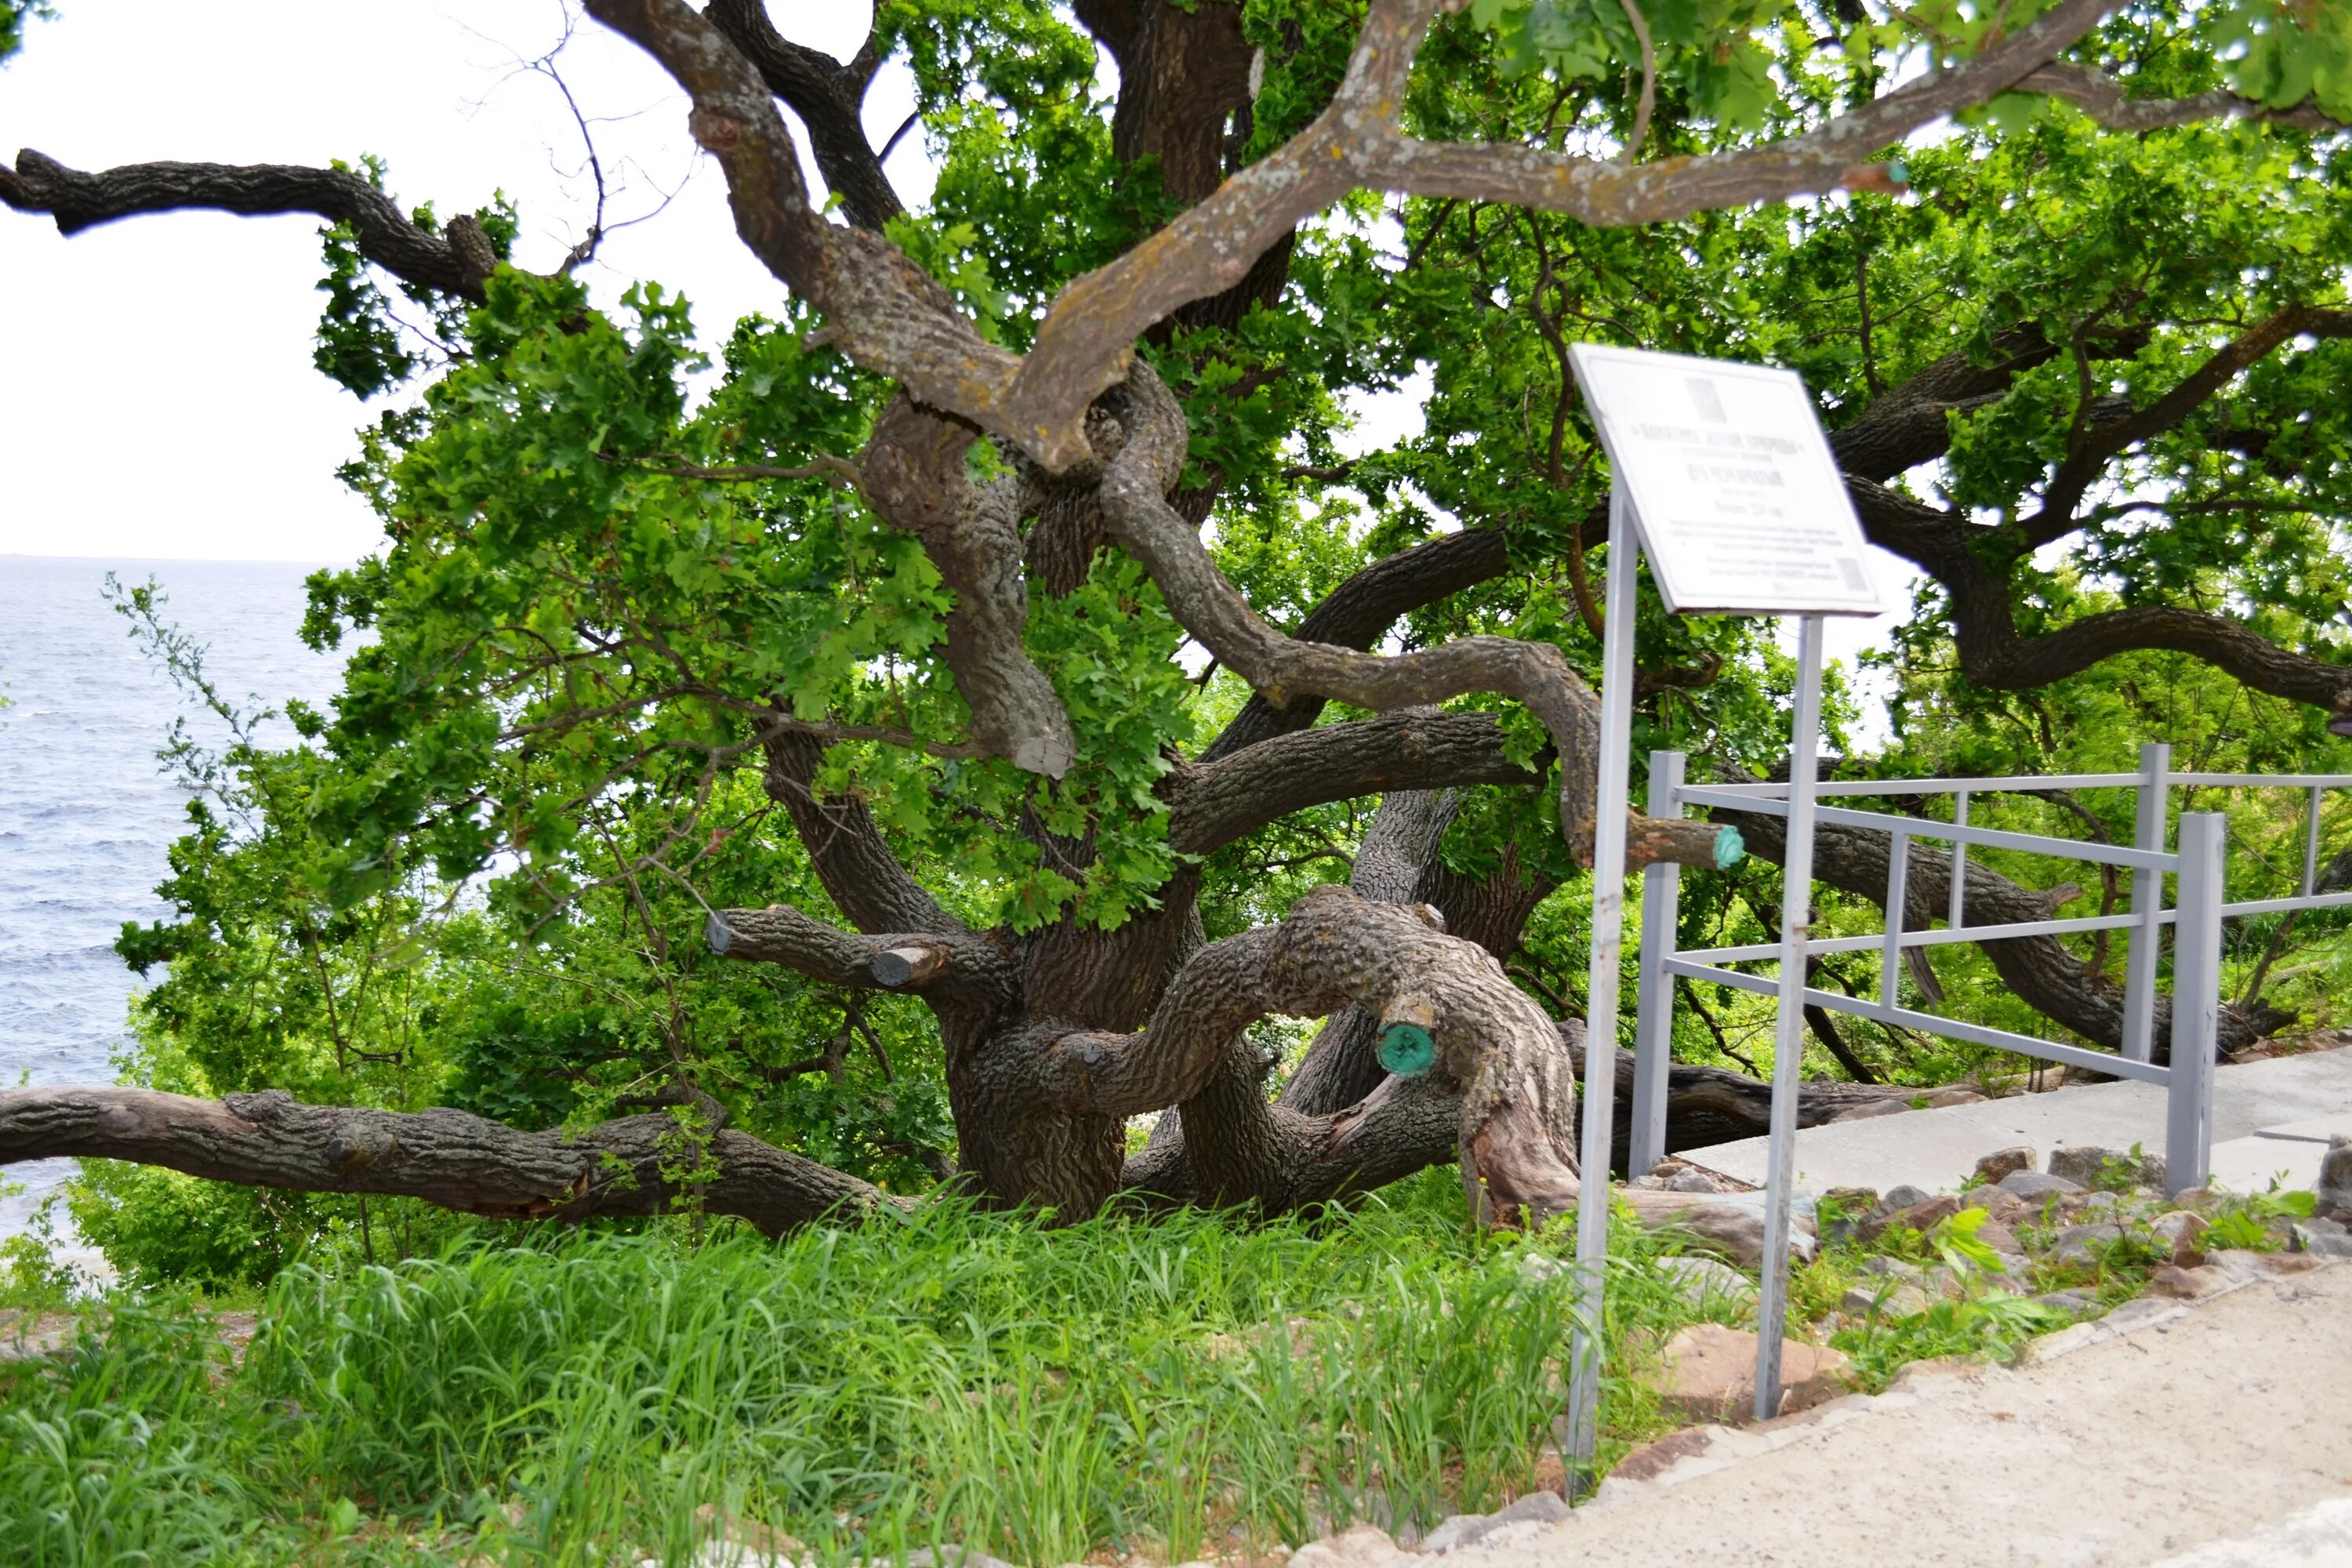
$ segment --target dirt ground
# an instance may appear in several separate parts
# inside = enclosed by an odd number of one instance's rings
[[[1460,1568],[1636,1568],[1680,1563],[1734,1568],[1748,1565],[2029,1564],[2076,1568],[2148,1564],[2226,1542],[2241,1542],[2256,1555],[2200,1553],[2197,1562],[2352,1562],[2352,1533],[2344,1557],[2278,1552],[2276,1530],[2352,1517],[2326,1504],[2352,1496],[2352,1265],[2255,1283],[2193,1308],[2183,1316],[2034,1365],[1916,1377],[1886,1397],[1805,1424],[1792,1440],[1685,1480],[1612,1487],[1567,1521],[1461,1553]],[[1727,1446],[1765,1446],[1759,1434],[1735,1436]]]

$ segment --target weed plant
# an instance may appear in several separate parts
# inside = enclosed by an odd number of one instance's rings
[[[679,1226],[469,1246],[391,1267],[289,1268],[269,1285],[250,1351],[233,1365],[196,1296],[161,1290],[91,1312],[69,1357],[0,1370],[0,1537],[11,1564],[445,1563],[588,1565],[691,1561],[717,1510],[789,1532],[833,1563],[954,1540],[1040,1568],[1117,1550],[1172,1561],[1299,1542],[1360,1518],[1387,1523],[1491,1508],[1539,1483],[1562,1388],[1572,1286],[1563,1235],[1488,1237],[1466,1229],[1450,1173],[1433,1171],[1351,1214],[1255,1224],[1219,1215],[1108,1216],[1066,1229],[940,1203],[902,1221],[766,1240],[718,1227],[698,1247]],[[1604,1463],[1662,1426],[1644,1377],[1666,1336],[1695,1316],[1656,1262],[1674,1244],[1621,1225],[1609,1304]]]

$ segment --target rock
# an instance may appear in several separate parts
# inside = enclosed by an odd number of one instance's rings
[[[1884,1194],[1879,1206],[1883,1211],[1891,1212],[1906,1208],[1929,1200],[1932,1194],[1915,1185],[1904,1183]]]
[[[2314,1218],[2295,1225],[2292,1227],[2289,1245],[2292,1252],[2317,1257],[2352,1257],[2352,1234],[2340,1223],[2326,1218]]]
[[[1390,1534],[1370,1524],[1357,1524],[1339,1535],[1312,1542],[1298,1548],[1288,1560],[1293,1568],[1380,1568],[1402,1553]]]
[[[1765,1194],[1760,1192],[1626,1194],[1628,1200],[1643,1216],[1663,1219],[1671,1213],[1672,1222],[1686,1233],[1690,1245],[1723,1254],[1739,1267],[1754,1270],[1761,1267],[1766,1227]],[[1796,1194],[1787,1241],[1792,1258],[1810,1262],[1819,1248],[1808,1194]]]
[[[1829,1216],[1821,1226],[1820,1237],[1827,1245],[1842,1245],[1854,1239],[1865,1219],[1879,1207],[1879,1194],[1872,1189],[1857,1187],[1832,1188],[1819,1199],[1820,1212]]]
[[[2079,1291],[2062,1290],[2043,1293],[2034,1297],[2033,1300],[2038,1304],[2078,1317],[2097,1312],[2099,1309],[2096,1300],[2090,1295]]]
[[[2039,1161],[2038,1152],[2031,1145],[2019,1145],[1998,1151],[1982,1157],[1975,1163],[1975,1173],[1988,1184],[1996,1184],[2013,1173],[2034,1170]]]
[[[2030,1206],[2014,1194],[1999,1185],[1987,1185],[1974,1188],[1961,1194],[1958,1200],[1964,1209],[1976,1208],[1986,1211],[1990,1222],[2007,1226],[2028,1215]]]
[[[797,1563],[814,1561],[807,1546],[797,1538],[756,1520],[730,1516],[713,1504],[705,1503],[696,1510],[696,1520],[709,1532],[698,1561],[723,1563],[725,1568],[794,1568]],[[970,1568],[982,1568],[994,1560],[973,1554]]]
[[[1899,1226],[1922,1232],[1931,1229],[1937,1224],[1958,1212],[1961,1204],[1957,1197],[1948,1195],[1925,1199],[1866,1221],[1860,1230],[1864,1239],[1873,1239],[1891,1226]],[[1898,1192],[1917,1190],[1898,1188]]]
[[[2150,1278],[2151,1288],[2159,1294],[2187,1300],[2195,1300],[2213,1294],[2236,1283],[2226,1269],[2208,1264],[2191,1268],[2168,1265],[2158,1268]]]
[[[1667,1180],[1664,1190],[1686,1193],[1713,1193],[1720,1190],[1717,1183],[1704,1173],[1693,1168],[1685,1168]]]
[[[1831,1122],[1839,1123],[1905,1113],[1914,1108],[1905,1100],[1889,1099],[1865,1102],[1838,1112],[1827,1120]]]
[[[899,1562],[902,1568],[1014,1568],[1012,1564],[975,1550],[951,1543],[937,1549],[924,1547],[907,1552]]]
[[[1475,1540],[1480,1527],[1486,1523],[1487,1516],[1465,1514],[1449,1515],[1418,1542],[1415,1551],[1427,1554],[1443,1553]]]
[[[1661,1271],[1675,1279],[1677,1293],[1693,1308],[1703,1312],[1715,1306],[1752,1307],[1759,1296],[1759,1285],[1739,1271],[1717,1260],[1700,1257],[1669,1257],[1660,1260]]]
[[[1866,1258],[1861,1266],[1862,1271],[1874,1276],[1892,1277],[1903,1282],[1920,1283],[1927,1278],[1927,1270],[1919,1266],[1901,1259],[1880,1255]]]
[[[2063,1175],[2031,1172],[2015,1172],[2001,1179],[1999,1187],[2028,1204],[2038,1204],[2048,1197],[2083,1191],[2083,1184]]]
[[[2252,1279],[2295,1274],[2321,1267],[2325,1259],[2316,1256],[2302,1253],[2265,1253],[2244,1249],[2221,1249],[2208,1254],[2208,1264],[2223,1269],[2235,1279]]]
[[[2328,1150],[2323,1157],[2315,1194],[2316,1210],[2323,1213],[2341,1209],[2352,1209],[2352,1136],[2335,1134],[2330,1137]]]
[[[1924,1097],[1924,1109],[1937,1109],[1984,1102],[1989,1097],[1976,1090],[1956,1087],[1949,1087],[1927,1092]]]
[[[2095,1184],[2113,1168],[2119,1168],[2133,1183],[2160,1189],[2164,1185],[2165,1164],[2161,1156],[2144,1154],[2135,1157],[2131,1152],[2095,1145],[2078,1145],[2058,1148],[2049,1156],[2048,1173],[2068,1179],[2088,1187]]]
[[[1998,1254],[2014,1258],[2023,1258],[2025,1248],[2012,1229],[1997,1219],[1990,1218],[1979,1226],[1975,1233],[1976,1239]]]
[[[1524,1523],[1549,1523],[1570,1517],[1571,1510],[1560,1495],[1544,1489],[1525,1495],[1501,1510],[1488,1515],[1457,1515],[1449,1517],[1420,1542],[1418,1550],[1423,1554],[1441,1553],[1468,1546],[1507,1526]]]
[[[71,1349],[77,1331],[73,1320],[62,1313],[48,1313],[32,1316],[13,1312],[7,1321],[0,1326],[0,1362],[38,1359],[60,1355]]]
[[[1665,1347],[1662,1404],[1689,1419],[1738,1425],[1753,1418],[1754,1373],[1759,1342],[1756,1334],[1715,1324],[1698,1324],[1681,1330]],[[1843,1375],[1848,1358],[1833,1350],[1784,1339],[1781,1349],[1782,1398],[1777,1414],[1787,1415],[1851,1392]]]
[[[1874,1316],[1885,1320],[1911,1318],[1927,1310],[1931,1303],[1927,1291],[1920,1285],[1890,1279],[1873,1285],[1858,1285],[1849,1289],[1841,1300],[1841,1309],[1852,1318],[1862,1319]]]
[[[2050,1238],[2048,1252],[2053,1258],[2063,1262],[2095,1265],[2103,1261],[2106,1249],[2126,1234],[2125,1227],[2114,1222],[2096,1222],[2071,1226],[2057,1231]]]
[[[2201,1238],[2210,1226],[2201,1216],[2185,1210],[2175,1210],[2158,1215],[2150,1224],[2149,1229],[2169,1249],[2172,1263],[2182,1268],[2192,1268],[2203,1262]]]

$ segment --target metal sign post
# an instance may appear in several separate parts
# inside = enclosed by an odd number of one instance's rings
[[[1612,488],[1603,627],[1603,707],[1596,795],[1584,1095],[1580,1147],[1576,1316],[1571,1333],[1568,1453],[1572,1484],[1589,1467],[1596,1447],[1600,1349],[1605,1281],[1621,960],[1622,940],[1624,866],[1639,530],[1622,488]]]
[[[1780,1398],[1780,1353],[1786,1321],[1789,1238],[1793,1199],[1795,1122],[1801,1091],[1805,1023],[1803,1015],[1810,914],[1823,629],[1821,615],[1808,615],[1800,621],[1798,683],[1792,728],[1769,1140],[1766,1226],[1758,1317],[1758,1357],[1754,1383],[1754,1410],[1759,1420],[1777,1415]],[[1892,921],[1898,930],[1903,921],[1898,909]]]
[[[1885,608],[1867,571],[1860,524],[1802,381],[1792,372],[1582,343],[1572,348],[1572,363],[1612,468],[1606,594],[1578,1240],[1578,1293],[1571,1335],[1564,1454],[1571,1491],[1590,1482],[1597,1434],[1613,1121],[1638,563],[1643,552],[1670,612],[1801,616],[1800,677],[1795,704],[1769,1182],[1756,1394],[1759,1414],[1777,1411],[1793,1177],[1793,1131],[1801,1067],[1805,947],[1809,931],[1813,800],[1824,614],[1880,615]],[[1646,1140],[1637,1126],[1634,1140],[1653,1158],[1664,1128]],[[1645,923],[1672,912],[1644,909]]]

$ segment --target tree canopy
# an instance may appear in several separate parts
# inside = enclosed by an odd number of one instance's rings
[[[379,552],[313,581],[306,638],[352,651],[332,711],[291,710],[299,745],[182,753],[205,784],[166,888],[181,918],[124,937],[125,957],[170,974],[146,999],[149,1088],[0,1095],[0,1157],[92,1152],[275,1187],[405,1194],[489,1215],[655,1212],[681,1197],[773,1227],[878,1203],[950,1173],[986,1198],[1087,1214],[1113,1197],[1298,1207],[1454,1158],[1493,1211],[1555,1210],[1573,1193],[1574,886],[1589,856],[1608,470],[1567,364],[1580,340],[1786,364],[1806,377],[1870,537],[1918,570],[1916,609],[1897,635],[1895,767],[1991,751],[2036,765],[2158,730],[2304,757],[2352,732],[2352,617],[2347,617],[2352,9],[2334,3],[1973,3],[1223,0],[883,5],[847,62],[791,41],[756,0],[588,0],[674,76],[778,298],[705,361],[685,300],[649,279],[602,311],[563,259],[534,271],[509,207],[446,217],[397,201],[374,159],[320,169],[159,162],[88,174],[29,149],[0,174],[0,200],[65,232],[168,209],[316,213],[327,225],[317,367],[379,407],[344,475],[383,519]],[[1785,743],[1789,663],[1759,623],[1675,617],[1642,605],[1636,752],[1674,745],[1717,777],[1769,773]],[[2112,1044],[2116,1009],[2097,953],[2043,941],[1987,952],[2018,1005]],[[858,116],[884,61],[910,70],[936,192],[903,204]],[[1375,1042],[1405,1001],[1435,1007],[1436,1070],[1391,1076]],[[1808,1114],[1830,1115],[1902,1074],[1818,1025],[1839,1073]],[[1349,436],[1363,397],[1425,386],[1423,428],[1369,451]],[[123,595],[156,652],[204,689],[152,590]],[[1707,863],[1712,829],[1645,824],[1647,854]],[[1730,890],[1685,920],[1753,919],[1772,901]],[[2223,1031],[2241,1044],[2275,1022],[2254,989]],[[1727,1125],[1694,1083],[1682,1141]]]

